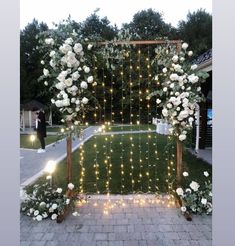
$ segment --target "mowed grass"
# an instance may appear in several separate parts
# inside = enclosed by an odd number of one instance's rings
[[[130,130],[135,131],[139,131],[156,130],[156,126],[152,124],[143,124],[139,125],[126,125],[120,126],[122,125],[114,126],[106,126],[105,130],[108,132],[113,131],[132,131]]]
[[[96,193],[98,190],[101,194],[109,192],[113,194],[125,194],[137,192],[155,192],[164,193],[169,191],[174,188],[175,172],[175,157],[173,156],[175,152],[174,146],[166,149],[167,144],[169,144],[167,137],[153,133],[129,134],[108,136],[95,136],[84,144],[82,149],[75,151],[72,158],[73,168],[72,182],[77,188],[81,184],[80,180],[82,167],[85,167],[82,185],[85,193]],[[211,166],[202,160],[198,159],[189,152],[184,152],[184,164],[183,171],[189,172],[187,179],[197,181],[204,181],[203,171],[207,171],[212,174]],[[66,161],[64,160],[58,166],[53,176],[54,184],[58,187],[66,188]],[[84,159],[81,167],[81,153]],[[123,162],[123,169],[120,167]],[[121,171],[125,172],[121,176]],[[132,137],[132,142],[129,138]],[[109,180],[109,185],[106,184]],[[97,175],[94,174],[98,171]]]
[[[30,136],[32,135],[28,134],[21,134],[20,137],[20,148],[36,149],[41,148],[41,146],[39,140],[38,141],[37,136],[33,144],[31,140],[30,141]],[[45,144],[47,145],[55,142],[59,139],[57,135],[50,135],[45,138]],[[36,134],[35,135],[36,137]]]

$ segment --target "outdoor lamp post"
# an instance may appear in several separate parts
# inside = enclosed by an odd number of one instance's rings
[[[33,133],[31,136],[30,134],[30,141],[32,142],[32,146],[34,146],[34,144],[36,137]]]
[[[44,170],[44,171],[50,175],[50,184],[52,187],[52,174],[54,173],[56,166],[56,165],[55,161],[49,160],[51,161],[48,161],[46,166]]]

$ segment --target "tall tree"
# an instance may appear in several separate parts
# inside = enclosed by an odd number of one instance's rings
[[[26,26],[20,33],[20,97],[21,103],[28,100],[35,99],[39,100],[43,102],[46,101],[42,92],[44,87],[45,86],[38,82],[38,78],[42,72],[42,65],[40,64],[41,58],[38,48],[39,43],[37,37],[39,33],[48,29],[48,26],[44,23],[38,23],[38,21],[34,19],[31,23]]]
[[[162,14],[153,10],[150,7],[150,9],[137,12],[133,17],[133,19],[128,25],[127,23],[123,25],[123,28],[129,28],[130,32],[133,34],[137,34],[138,38],[144,40],[152,40],[156,39],[160,37],[168,37],[169,39],[174,38],[176,31],[176,29],[169,24],[165,23]]]
[[[97,13],[99,10],[98,8],[94,13],[89,16],[82,24],[82,28],[81,31],[84,37],[89,37],[90,40],[111,40],[116,36],[118,31],[116,26],[112,27],[114,26],[110,25],[110,21],[107,18],[107,17],[100,18],[97,14]]]
[[[185,21],[180,21],[178,25],[178,34],[180,38],[181,39],[190,44],[190,48],[194,51],[194,57],[195,57],[206,51],[212,47],[212,16],[204,10],[200,9],[195,12],[191,13],[189,12],[187,16],[187,20]]]

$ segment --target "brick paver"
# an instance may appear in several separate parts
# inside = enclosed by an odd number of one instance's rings
[[[26,216],[21,215],[21,246],[31,246],[35,245],[46,246],[58,246],[62,245],[71,246],[75,245],[80,246],[86,245],[93,246],[150,246],[187,246],[191,245],[208,246],[212,245],[211,229],[212,230],[211,216],[193,216],[193,221],[189,222],[180,213],[178,208],[174,207],[167,208],[166,205],[147,203],[138,205],[128,196],[124,196],[125,207],[120,203],[117,196],[109,196],[113,208],[107,209],[108,214],[104,214],[104,206],[107,196],[103,196],[91,196],[87,203],[76,209],[80,215],[76,217],[70,215],[60,224],[50,220],[45,220],[41,222],[37,222]],[[133,195],[135,199],[155,200],[153,195],[145,195],[141,196]]]

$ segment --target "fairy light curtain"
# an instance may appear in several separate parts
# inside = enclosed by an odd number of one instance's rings
[[[152,118],[157,116],[157,109],[156,100],[148,98],[149,93],[159,85],[153,80],[158,68],[153,66],[152,61],[157,55],[156,51],[159,44],[165,44],[161,41],[137,41],[129,43],[128,47],[119,42],[119,57],[113,55],[108,58],[109,63],[109,67],[105,66],[98,71],[99,75],[101,88],[94,88],[94,96],[103,95],[95,105],[95,109],[93,113],[93,122],[97,125],[102,125],[102,128],[98,134],[94,136],[94,143],[92,147],[94,152],[93,167],[94,180],[88,180],[90,188],[93,183],[94,193],[103,194],[117,193],[121,194],[141,192],[146,193],[157,193],[161,190],[171,193],[173,186],[173,178],[175,171],[175,159],[173,146],[164,153],[159,153],[159,137],[156,133],[156,128],[152,123]],[[86,168],[84,165],[84,146],[81,146],[80,157],[80,188],[81,192],[86,192]],[[165,169],[164,171],[158,162],[165,157]],[[166,180],[161,180],[162,172],[166,173]],[[119,176],[118,181],[113,182],[113,176]],[[165,145],[167,145],[172,141],[169,136]],[[178,45],[179,41],[172,41],[172,45]],[[116,128],[122,132],[115,134]],[[119,152],[114,155],[118,148]],[[130,131],[126,135],[125,131]],[[94,64],[97,70],[97,64]],[[161,185],[165,187],[158,187]]]

